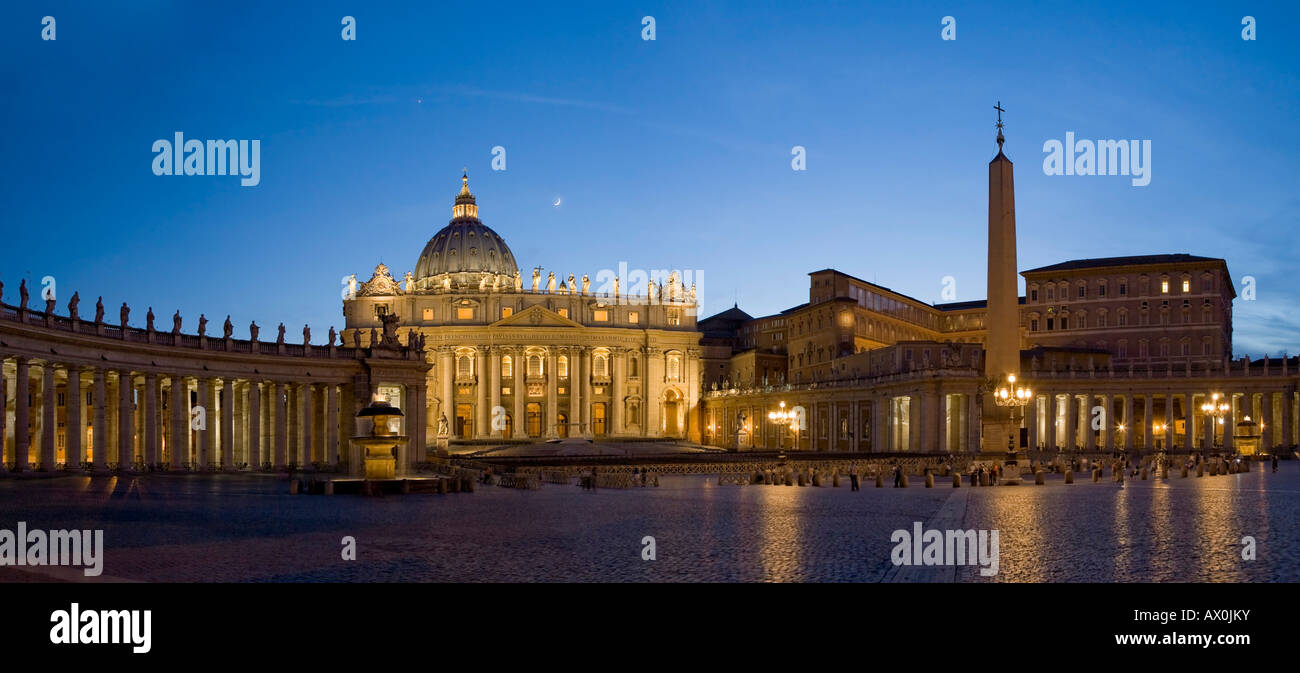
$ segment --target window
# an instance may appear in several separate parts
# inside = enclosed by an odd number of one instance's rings
[[[600,378],[604,378],[608,377],[608,357],[603,353],[597,353],[593,356],[592,365],[593,376]]]
[[[1117,353],[1118,357],[1122,359],[1127,358],[1127,340],[1119,340],[1117,348]]]
[[[1031,319],[1031,331],[1039,331],[1039,320],[1035,318],[1036,319]]]
[[[1031,296],[1031,301],[1038,302],[1038,292],[1037,288],[1033,288],[1030,292]]]
[[[569,374],[569,362],[567,356],[563,355],[558,357],[557,366],[557,373],[560,378],[568,378]]]
[[[509,377],[513,376],[513,363],[511,355],[504,355],[501,360],[501,377]]]
[[[1052,331],[1054,327],[1054,318],[1049,317],[1046,321],[1046,331]]]
[[[681,319],[681,314],[680,309],[674,309],[668,309],[667,316],[668,325],[673,326],[680,325]]]
[[[641,313],[637,311],[627,311],[627,321],[634,325],[641,322]]]
[[[569,312],[567,308],[560,308],[556,311],[560,316],[567,319],[569,316]]]
[[[681,380],[681,354],[677,352],[672,352],[666,355],[666,364],[667,380],[677,382]]]
[[[429,308],[422,309],[422,319],[425,321],[429,321],[433,320],[433,309]]]
[[[1161,279],[1161,290],[1162,294],[1169,294],[1169,283],[1168,279]]]
[[[1086,298],[1086,286],[1082,284],[1078,286],[1078,298]]]
[[[501,307],[501,318],[503,319],[511,317],[513,314],[513,307]]]
[[[1055,296],[1054,292],[1054,286],[1049,286],[1047,289],[1047,300],[1054,300]]]
[[[629,378],[639,378],[639,358],[634,355],[629,358],[628,364],[629,366]]]
[[[457,358],[456,371],[457,376],[470,376],[473,372],[473,359],[468,355],[461,355]]]
[[[597,322],[608,322],[609,318],[608,315],[608,311],[603,309],[597,309],[593,311],[593,320]]]
[[[474,316],[474,311],[473,307],[457,307],[456,311],[457,319],[460,320],[473,320]]]
[[[1184,278],[1182,281],[1182,293],[1190,293],[1190,279]]]
[[[1127,284],[1122,282],[1119,285],[1119,296],[1127,296]]]
[[[1127,312],[1120,312],[1118,316],[1118,326],[1127,326]]]
[[[376,317],[380,317],[385,316],[388,312],[388,307],[384,304],[376,304],[374,307]]]
[[[536,354],[527,356],[526,374],[531,377],[542,376],[543,374],[542,356]]]
[[[1103,283],[1098,286],[1098,296],[1103,298],[1107,296],[1107,286]]]

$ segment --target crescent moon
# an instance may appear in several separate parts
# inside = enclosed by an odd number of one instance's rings
[[[562,200],[561,198],[557,198],[553,204],[553,206],[557,207],[561,205]]]

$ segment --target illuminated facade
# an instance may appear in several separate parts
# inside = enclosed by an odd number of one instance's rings
[[[450,222],[429,240],[411,273],[400,284],[383,264],[344,301],[344,343],[367,344],[385,315],[396,316],[400,335],[425,342],[429,364],[428,433],[436,437],[445,416],[448,440],[487,440],[568,437],[608,438],[659,437],[699,440],[700,335],[696,328],[695,288],[686,286],[677,274],[642,288],[617,288],[604,292],[593,291],[589,276],[560,278],[537,267],[525,280],[505,240],[479,220],[476,201],[463,177]]]

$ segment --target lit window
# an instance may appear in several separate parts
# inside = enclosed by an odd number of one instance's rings
[[[422,319],[425,321],[431,321],[433,318],[433,309],[429,308],[425,308],[422,312]]]
[[[669,309],[667,316],[668,325],[673,326],[680,325],[681,315],[679,309]]]
[[[681,371],[681,354],[673,352],[668,354],[666,363],[667,377],[668,381],[680,381]]]
[[[542,358],[538,355],[532,355],[527,358],[527,367],[526,372],[528,376],[541,376],[543,373],[543,369]]]
[[[631,324],[639,324],[639,311],[630,311],[628,314],[628,322]]]
[[[568,318],[569,316],[569,312],[567,308],[559,308],[557,312],[561,317]]]
[[[512,356],[506,355],[502,357],[501,364],[501,375],[504,377],[508,377],[513,376]]]
[[[1182,293],[1190,293],[1190,279],[1184,279],[1182,282]]]
[[[1168,280],[1161,280],[1161,292],[1166,295],[1169,291],[1169,284]]]
[[[594,376],[603,378],[608,376],[608,359],[606,355],[602,354],[596,354],[593,358],[592,364],[593,374]]]
[[[472,320],[474,317],[474,311],[472,307],[457,307],[457,319],[462,320]]]
[[[503,307],[501,310],[501,319],[508,318],[513,315],[513,307]]]
[[[473,358],[467,355],[462,355],[457,358],[456,373],[458,375],[463,375],[468,376],[473,374]]]
[[[560,378],[568,378],[569,374],[569,362],[567,356],[562,355],[558,357],[557,366],[557,373]]]
[[[599,309],[593,311],[593,320],[599,322],[607,322],[609,318],[607,310]]]

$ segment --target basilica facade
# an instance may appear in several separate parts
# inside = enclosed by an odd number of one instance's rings
[[[479,219],[476,201],[464,176],[448,224],[432,236],[400,283],[385,264],[378,264],[368,282],[352,281],[343,303],[345,344],[366,345],[377,337],[384,321],[396,316],[397,332],[406,344],[422,344],[428,364],[427,436],[462,442],[564,438],[678,438],[699,441],[700,335],[696,327],[696,292],[676,272],[638,287],[592,288],[591,275],[559,277],[536,266],[525,280],[505,239]]]

